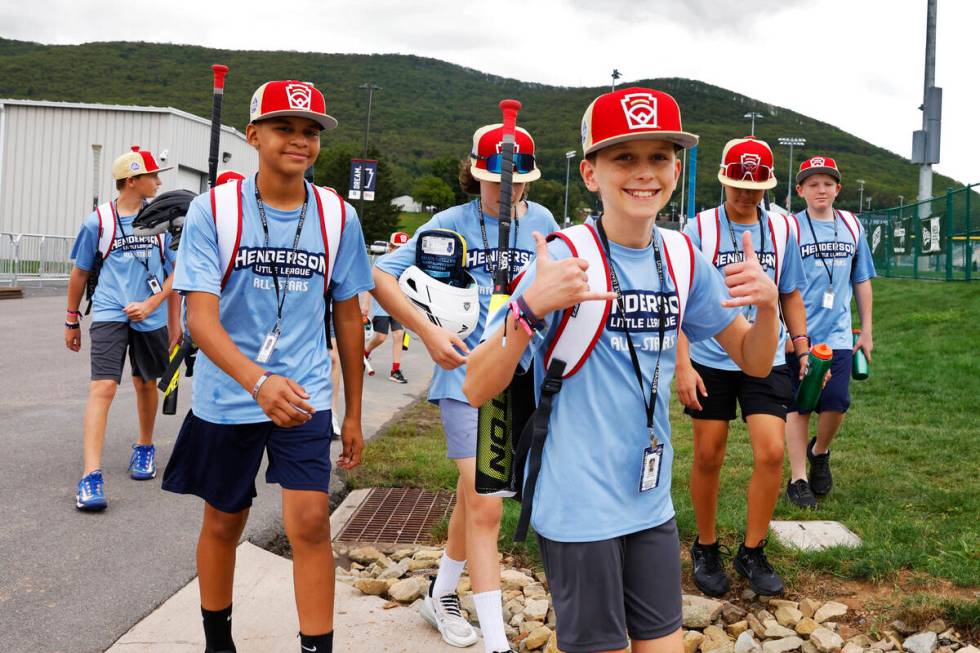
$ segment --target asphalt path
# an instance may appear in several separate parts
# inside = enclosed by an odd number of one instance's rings
[[[81,473],[81,427],[89,379],[88,319],[83,326],[82,352],[68,352],[63,343],[63,294],[0,301],[0,652],[100,652],[193,578],[195,547],[202,511],[200,499],[161,492],[160,480],[182,420],[190,404],[191,380],[182,380],[178,416],[158,416],[155,441],[160,472],[154,481],[134,482],[126,473],[131,445],[138,431],[134,395],[127,368],[109,416],[103,464],[109,507],[104,513],[81,513],[74,508],[74,492]],[[372,356],[379,374],[365,379],[364,432],[369,437],[402,408],[424,393],[432,370],[423,345],[416,340],[403,357],[402,367],[410,384],[400,386],[385,379],[391,349],[387,342]],[[254,542],[268,541],[281,524],[278,486],[266,486],[262,470],[257,483],[258,492],[244,537]]]

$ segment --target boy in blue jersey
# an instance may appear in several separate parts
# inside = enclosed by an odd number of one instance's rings
[[[520,325],[511,311],[499,311],[484,331],[487,339],[470,355],[464,391],[474,406],[490,400],[509,384],[516,368],[531,369],[532,358],[551,350],[564,310],[589,301],[610,301],[610,312],[587,360],[554,397],[530,521],[537,534],[557,617],[557,646],[568,653],[621,650],[631,643],[634,653],[682,652],[679,543],[670,493],[673,452],[668,417],[669,384],[673,374],[679,325],[694,342],[714,336],[737,362],[750,373],[764,376],[771,367],[778,336],[777,289],[750,251],[745,261],[729,265],[724,280],[684,238],[684,254],[691,258],[690,294],[681,316],[677,283],[661,263],[666,238],[655,226],[656,214],[668,203],[681,172],[679,150],[697,143],[697,136],[683,131],[679,108],[671,95],[647,88],[626,88],[600,96],[587,108],[582,124],[584,158],[579,168],[587,188],[601,196],[604,211],[595,224],[617,293],[590,291],[585,260],[574,257],[563,240],[546,241],[535,233],[537,257],[514,292],[515,303],[524,302]],[[732,308],[754,304],[757,318],[752,326]],[[655,454],[660,462],[660,477],[648,479],[648,459]],[[544,369],[534,362],[535,381],[539,385]]]
[[[77,352],[81,348],[80,307],[82,295],[91,274],[97,274],[98,282],[91,300],[94,311],[90,329],[91,345],[91,380],[83,425],[83,476],[77,485],[76,506],[79,510],[98,511],[107,507],[101,461],[109,409],[121,379],[128,349],[136,397],[140,428],[139,436],[132,448],[129,470],[132,479],[147,480],[156,476],[155,449],[152,438],[158,401],[156,381],[165,371],[168,359],[168,347],[180,332],[175,311],[168,332],[168,313],[162,307],[171,290],[174,258],[169,235],[143,237],[134,235],[132,223],[147,199],[154,197],[160,185],[158,173],[169,168],[160,168],[151,153],[134,148],[113,161],[112,171],[119,194],[116,200],[100,206],[86,218],[75,241],[71,256],[75,261],[68,285],[65,342],[69,350]],[[180,302],[168,302],[178,308]]]
[[[711,339],[689,345],[683,335],[678,339],[677,394],[692,419],[694,452],[690,482],[690,491],[699,533],[692,546],[693,579],[700,590],[711,596],[722,596],[730,590],[730,582],[721,562],[721,547],[716,534],[717,495],[731,419],[736,417],[736,401],[741,407],[742,419],[746,422],[753,451],[753,470],[748,489],[745,537],[733,561],[737,571],[748,579],[751,589],[764,596],[783,593],[783,582],[765,558],[764,547],[769,524],[780,494],[786,415],[792,396],[792,382],[783,346],[788,334],[781,327],[778,346],[769,375],[759,379],[743,371],[718,342]],[[744,254],[740,242],[745,235],[750,235],[757,258],[779,289],[781,310],[799,356],[807,356],[806,317],[800,291],[806,285],[796,240],[786,216],[765,211],[760,205],[766,190],[776,186],[772,151],[764,141],[751,137],[730,140],[724,149],[718,178],[724,188],[726,200],[722,206],[701,213],[684,231],[720,272],[731,262],[742,260]],[[754,310],[750,306],[742,310],[749,323],[754,320]]]
[[[422,605],[422,616],[439,630],[446,642],[455,646],[470,646],[478,640],[475,631],[460,615],[456,586],[467,560],[476,609],[487,653],[509,650],[503,624],[497,542],[502,509],[501,498],[478,495],[475,490],[477,438],[477,408],[469,404],[462,390],[467,353],[478,344],[488,312],[496,266],[500,180],[499,154],[503,128],[499,124],[484,126],[475,132],[470,157],[460,168],[460,187],[476,199],[437,213],[400,249],[378,260],[374,272],[376,299],[389,314],[421,338],[436,365],[428,398],[439,406],[447,441],[447,456],[456,463],[459,473],[456,505],[450,520],[447,544],[438,572]],[[465,268],[479,286],[479,321],[465,342],[453,332],[430,322],[410,304],[399,288],[397,278],[415,262],[419,234],[431,229],[447,229],[457,232],[466,242]],[[514,273],[533,257],[533,232],[551,233],[559,228],[550,212],[543,206],[523,199],[528,183],[541,177],[534,161],[534,142],[529,133],[518,127],[516,137],[511,244],[505,255]]]
[[[869,361],[873,349],[871,280],[876,275],[864,228],[851,213],[834,210],[833,203],[841,189],[841,175],[834,160],[824,156],[815,156],[802,162],[796,180],[796,191],[806,200],[807,208],[793,216],[798,224],[800,249],[808,282],[803,292],[810,342],[828,344],[833,351],[831,377],[821,395],[816,411],[819,415],[816,436],[807,443],[810,415],[796,412],[795,404],[791,405],[787,426],[787,446],[792,474],[786,490],[788,499],[796,505],[808,508],[816,508],[816,497],[828,494],[833,486],[829,464],[831,443],[837,434],[850,404],[849,386],[853,353],[862,348]],[[862,331],[856,343],[852,338],[851,295],[856,301]],[[806,466],[807,459],[810,464],[808,479]]]
[[[329,189],[317,188],[304,181],[304,171],[317,160],[321,131],[335,127],[338,122],[326,114],[323,95],[309,83],[277,80],[262,85],[253,96],[246,136],[260,157],[257,176],[217,187],[192,201],[183,231],[174,286],[186,296],[188,329],[200,349],[194,377],[192,408],[184,422],[165,473],[163,487],[171,492],[195,494],[205,500],[203,523],[197,549],[197,564],[207,652],[235,651],[231,630],[231,607],[236,548],[247,519],[264,450],[269,458],[266,481],[282,486],[283,523],[293,551],[295,593],[302,651],[332,651],[334,578],[328,503],[331,434],[331,366],[326,344],[325,309],[331,297],[344,380],[346,409],[342,428],[343,450],[337,465],[348,470],[361,462],[362,337],[358,293],[373,288],[361,228],[354,210]]]
[[[395,319],[390,316],[378,302],[375,300],[370,302],[370,316],[367,316],[371,321],[375,335],[365,344],[364,356],[368,360],[372,352],[386,340],[390,333],[391,337],[392,357],[392,365],[388,377],[390,381],[403,384],[408,383],[400,368],[400,360],[403,339],[405,334],[403,326]],[[390,254],[408,242],[409,238],[407,233],[401,231],[392,233],[387,246],[387,254]]]

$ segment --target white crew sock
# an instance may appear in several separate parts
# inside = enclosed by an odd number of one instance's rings
[[[464,568],[466,560],[458,561],[452,559],[444,552],[441,558],[439,568],[432,592],[433,598],[438,598],[447,594],[456,593],[458,583]]]
[[[500,590],[472,594],[483,635],[486,653],[507,652],[511,650],[504,629]]]

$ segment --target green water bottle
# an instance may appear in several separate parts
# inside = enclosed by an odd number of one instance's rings
[[[800,383],[796,397],[797,406],[800,413],[812,412],[816,408],[823,386],[823,380],[831,366],[833,358],[833,351],[826,343],[820,343],[811,348],[808,358],[808,368],[806,374]]]
[[[858,349],[853,355],[852,370],[851,375],[854,380],[864,380],[869,377],[870,373],[869,363],[863,349]],[[853,344],[856,344],[861,333],[860,329],[853,329]]]

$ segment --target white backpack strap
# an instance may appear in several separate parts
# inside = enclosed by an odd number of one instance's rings
[[[115,239],[117,222],[116,217],[115,208],[112,202],[107,202],[98,206],[96,210],[99,220],[99,233],[98,250],[103,260],[107,258],[112,248]]]
[[[549,368],[553,359],[565,362],[563,378],[568,378],[579,370],[597,343],[602,332],[611,309],[611,301],[592,301],[584,302],[563,312],[557,331],[545,355],[545,369]],[[550,239],[559,238],[569,247],[572,256],[585,259],[589,265],[587,273],[590,289],[594,292],[609,292],[612,288],[607,259],[595,229],[590,224],[582,224],[551,234]]]
[[[326,270],[324,276],[324,294],[328,292],[330,280],[337,256],[346,218],[346,208],[344,200],[331,188],[314,186],[314,193],[320,218],[320,226],[326,257]]]
[[[240,243],[242,230],[242,214],[241,181],[237,180],[211,188],[210,194],[212,215],[215,222],[217,241],[219,253],[219,264],[222,272],[221,287],[224,288],[231,274]]]
[[[720,236],[720,223],[719,208],[704,210],[696,216],[698,230],[700,242],[701,250],[704,255],[713,265],[717,265],[717,259],[719,250]]]
[[[792,234],[795,239],[797,244],[800,245],[800,230],[798,218],[795,214],[791,214],[787,216],[787,221],[789,228],[790,233]]]
[[[679,311],[677,326],[679,332],[693,281],[694,267],[694,256],[693,245],[688,236],[682,232],[657,228],[657,231],[661,234],[668,271],[676,289],[678,297]]]
[[[774,281],[778,288],[781,268],[787,247],[790,230],[789,223],[784,215],[777,213],[769,212],[767,218],[775,255],[774,270]]]
[[[856,248],[857,248],[860,231],[860,225],[855,215],[848,211],[840,210],[836,212],[851,233]]]

